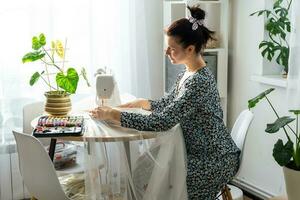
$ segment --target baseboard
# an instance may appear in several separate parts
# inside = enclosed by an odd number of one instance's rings
[[[232,182],[232,184],[240,188],[244,191],[245,191],[245,194],[251,198],[252,198],[255,200],[259,200],[268,199],[277,195],[271,193],[268,191],[262,190],[264,189],[259,188],[253,184],[246,181],[238,177],[236,177]]]

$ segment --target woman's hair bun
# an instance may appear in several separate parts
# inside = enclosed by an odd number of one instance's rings
[[[191,6],[193,7],[187,6],[187,8],[188,8],[190,12],[192,17],[197,19],[198,20],[204,20],[205,18],[205,11],[203,10],[198,6]]]

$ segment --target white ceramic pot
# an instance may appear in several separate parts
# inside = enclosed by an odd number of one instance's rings
[[[287,194],[288,196],[288,200],[299,200],[300,198],[300,188],[299,190],[300,182],[300,171],[298,171],[285,167],[283,167],[285,181]]]

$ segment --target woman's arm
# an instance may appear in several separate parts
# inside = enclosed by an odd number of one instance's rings
[[[132,128],[143,131],[163,131],[167,130],[171,128],[180,122],[184,118],[189,116],[198,110],[201,105],[202,107],[205,103],[207,90],[203,84],[199,84],[196,80],[192,83],[187,85],[181,96],[176,98],[171,102],[160,112],[154,112],[148,116],[140,114],[123,112],[120,113],[120,121],[122,126],[125,127]]]
[[[174,100],[176,93],[176,89],[177,81],[173,87],[172,92],[159,100],[155,100],[139,99],[135,101],[125,104],[121,105],[120,107],[138,108],[142,108],[148,110],[156,111],[149,115],[150,116],[139,114],[134,113],[120,112],[119,110],[108,107],[99,107],[91,111],[90,112],[93,117],[100,120],[108,120],[113,122],[116,124],[122,124],[122,126],[127,127],[134,128],[140,130],[154,130],[159,131],[166,130],[172,127],[177,124],[182,117],[189,114],[188,111],[192,113],[193,107],[180,106],[185,104],[189,105],[191,100],[196,97],[194,93],[197,93],[197,89],[200,84],[189,84],[185,90],[184,94],[180,97]],[[129,124],[146,124],[141,127],[135,126]],[[163,121],[168,118],[171,118],[171,120]],[[173,117],[172,115],[177,115],[177,117]],[[176,108],[178,105],[181,109]],[[178,116],[182,116],[179,119]]]
[[[150,110],[151,108],[151,106],[149,100],[140,98],[131,102],[129,102],[125,104],[123,104],[117,107],[124,108],[141,108],[145,110]]]

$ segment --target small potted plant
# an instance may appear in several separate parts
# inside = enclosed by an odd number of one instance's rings
[[[32,39],[32,52],[27,53],[23,56],[22,61],[24,63],[37,61],[41,61],[45,68],[34,73],[31,77],[29,83],[32,87],[40,78],[48,87],[49,91],[45,92],[46,100],[45,111],[52,115],[59,116],[63,115],[67,115],[71,108],[71,103],[69,95],[75,93],[78,85],[79,77],[82,76],[86,82],[89,87],[90,85],[87,78],[85,67],[81,69],[81,73],[79,75],[75,68],[70,67],[65,70],[65,54],[66,46],[64,47],[62,42],[58,40],[51,42],[51,48],[46,48],[46,38],[43,33],[38,36],[34,36]]]
[[[279,65],[283,66],[283,72],[284,70],[283,76],[286,77],[288,72],[289,58],[290,49],[287,37],[291,30],[291,23],[289,17],[289,11],[291,6],[292,0],[275,0],[273,5],[273,9],[271,10],[266,9],[257,11],[251,14],[250,17],[255,15],[259,16],[264,15],[266,19],[265,29],[268,35],[267,39],[262,41],[259,45],[259,49],[261,49],[261,55],[269,61],[275,60]]]
[[[288,194],[288,200],[299,200],[300,194],[299,186],[300,184],[300,141],[299,118],[300,110],[289,110],[295,117],[287,116],[280,116],[267,96],[270,93],[276,89],[271,88],[259,94],[259,95],[254,98],[248,101],[248,108],[250,109],[256,106],[256,105],[261,99],[266,99],[277,118],[273,123],[268,123],[265,132],[272,134],[277,132],[282,128],[287,139],[287,142],[283,142],[283,139],[278,139],[274,146],[273,151],[273,156],[275,160],[279,165],[283,167],[286,185],[286,189]],[[291,123],[295,122],[294,128],[292,128]]]

